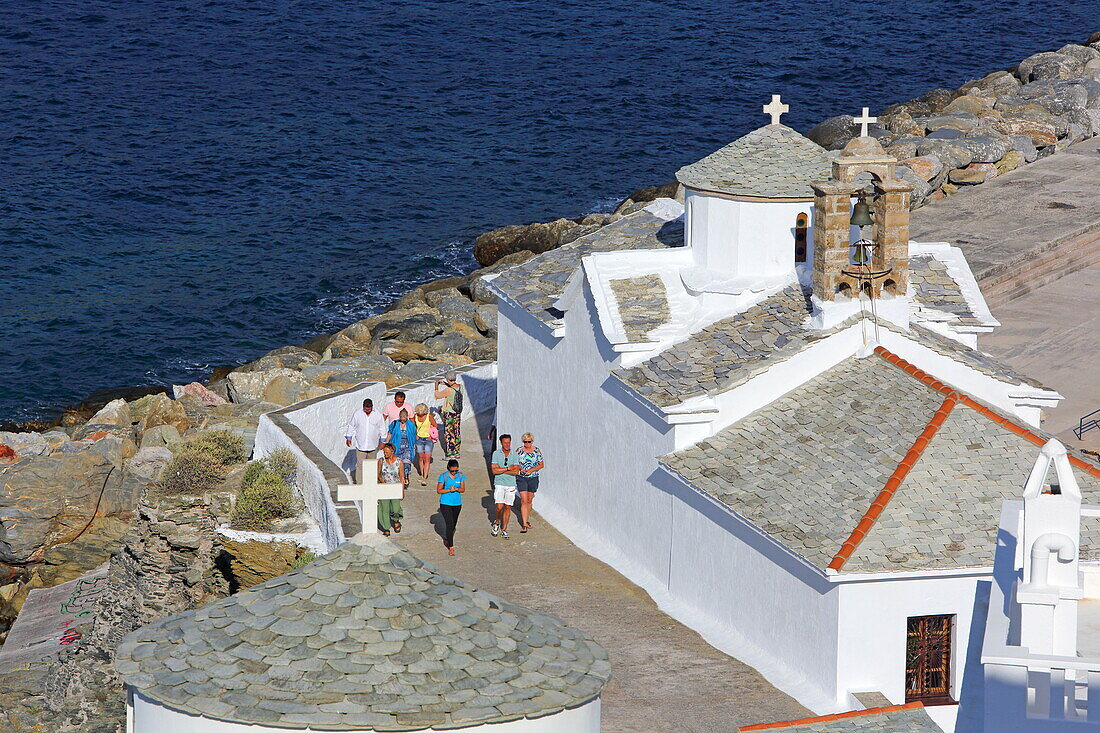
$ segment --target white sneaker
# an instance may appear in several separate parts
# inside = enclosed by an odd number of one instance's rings
[[[509,539],[509,535],[507,531],[506,530],[501,532],[501,537],[504,539]]]
[[[495,537],[499,534],[500,530],[500,526],[498,522],[493,522],[491,528],[491,535]]]

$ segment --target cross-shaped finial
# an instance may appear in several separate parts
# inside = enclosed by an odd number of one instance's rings
[[[780,95],[773,93],[771,101],[768,105],[763,106],[762,112],[771,116],[771,124],[780,124],[780,119],[781,115],[789,111],[789,106],[781,102]]]
[[[853,121],[861,125],[861,130],[860,137],[868,137],[868,126],[870,123],[877,122],[878,118],[869,115],[869,110],[867,107],[863,107],[861,116],[853,119]]]
[[[403,498],[403,488],[400,483],[392,484],[380,484],[377,480],[377,465],[374,460],[368,459],[362,463],[363,468],[357,484],[337,485],[337,501],[362,501],[361,513],[363,532],[369,534],[377,533],[377,502],[381,500]]]

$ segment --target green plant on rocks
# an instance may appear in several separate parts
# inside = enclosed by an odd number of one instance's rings
[[[313,551],[306,550],[297,556],[290,566],[293,570],[304,566],[316,560],[318,556]]]
[[[233,431],[224,430],[210,430],[202,432],[187,441],[184,448],[205,453],[215,458],[223,465],[227,466],[242,462],[248,457],[245,451],[244,439]]]
[[[158,488],[165,494],[174,495],[188,495],[199,494],[214,489],[225,477],[225,467],[223,463],[208,453],[195,450],[184,450],[170,460],[157,483]]]
[[[301,511],[303,504],[285,478],[262,461],[256,461],[246,469],[231,518],[231,527],[238,529],[261,531],[267,529],[270,522],[277,519],[294,517]]]
[[[298,463],[296,457],[290,449],[284,448],[275,451],[261,461],[271,470],[280,475],[288,485],[295,486],[297,482]]]

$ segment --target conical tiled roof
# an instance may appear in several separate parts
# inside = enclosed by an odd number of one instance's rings
[[[451,729],[550,714],[594,700],[610,676],[606,652],[590,638],[554,618],[516,606],[443,575],[395,543],[369,535],[363,544],[349,543],[310,564],[232,596],[150,624],[126,636],[118,650],[116,665],[125,682],[145,697],[182,712],[227,721],[316,730],[379,730]]]
[[[677,171],[677,180],[687,187],[736,195],[771,198],[811,198],[813,194],[809,183],[826,180],[831,176],[831,158],[825,149],[791,128],[781,124],[770,124],[751,132],[700,160]]]

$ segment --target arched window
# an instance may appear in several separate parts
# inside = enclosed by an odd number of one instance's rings
[[[796,218],[794,246],[795,246],[795,263],[805,263],[807,259],[808,223],[808,216],[804,213],[799,213]]]
[[[837,287],[837,294],[842,297],[846,297],[848,298],[852,297],[851,286],[845,282],[841,282]]]
[[[861,295],[865,295],[867,298],[871,298],[873,295],[871,281],[864,280],[860,286]]]
[[[892,294],[897,294],[897,289],[896,282],[892,279],[887,279],[883,282],[882,289],[886,292]]]

